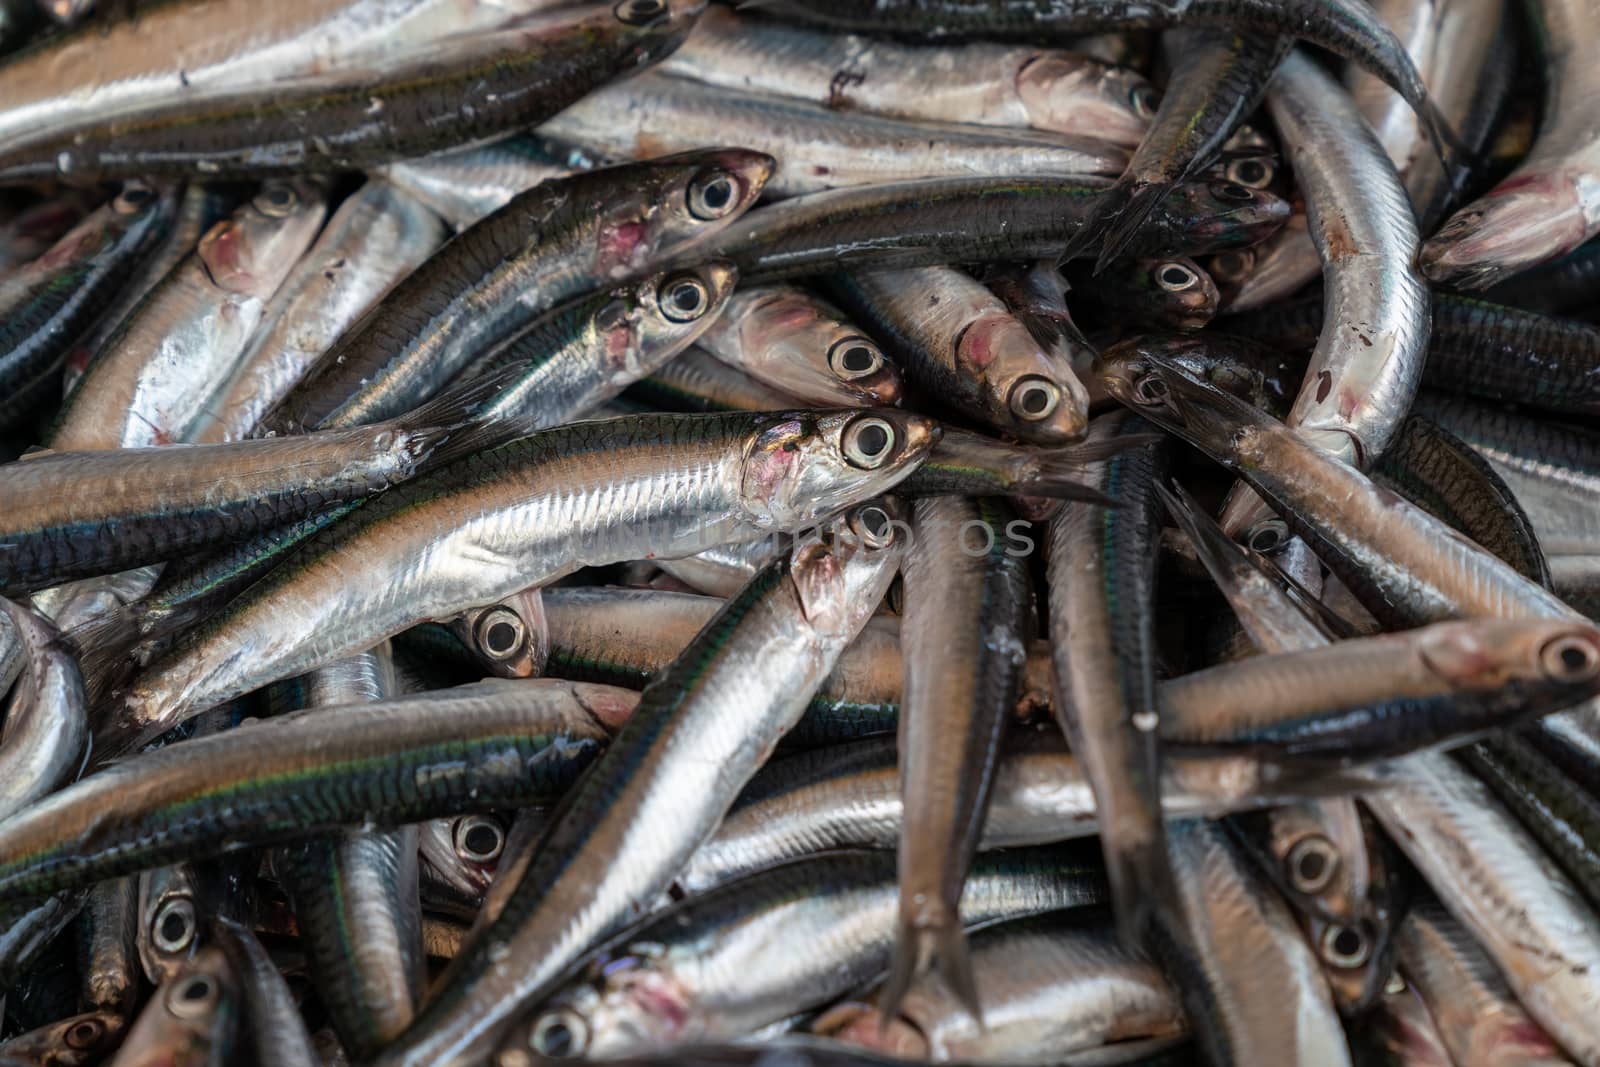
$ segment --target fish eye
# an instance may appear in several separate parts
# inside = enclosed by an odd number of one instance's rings
[[[1280,519],[1266,519],[1254,526],[1247,532],[1246,543],[1252,550],[1264,554],[1274,552],[1289,540],[1288,526]]]
[[[708,169],[695,176],[688,187],[688,209],[695,218],[706,221],[713,221],[726,217],[738,205],[738,189],[735,178],[726,171],[718,169]]]
[[[567,1009],[560,1009],[541,1016],[535,1024],[529,1038],[530,1047],[540,1055],[552,1058],[574,1058],[582,1056],[586,1049],[589,1035],[587,1022],[576,1013]]]
[[[522,648],[527,638],[527,628],[516,612],[502,606],[493,608],[483,613],[476,622],[474,629],[477,644],[486,656],[497,661],[509,659]]]
[[[857,418],[845,427],[842,437],[842,448],[844,456],[854,467],[871,470],[883,466],[893,453],[896,437],[893,425],[881,417],[868,415]]]
[[[155,198],[154,190],[145,185],[131,183],[123,188],[114,205],[114,209],[123,213],[128,213],[136,210],[152,202]]]
[[[1129,95],[1129,101],[1135,113],[1141,117],[1148,118],[1155,114],[1160,99],[1159,94],[1154,88],[1148,85],[1140,85],[1133,88]]]
[[[186,977],[173,984],[166,998],[167,1007],[171,1013],[182,1018],[194,1018],[207,1012],[217,1001],[219,994],[218,986],[210,976],[199,974]]]
[[[1371,954],[1371,945],[1369,940],[1357,927],[1331,925],[1324,931],[1320,944],[1322,959],[1331,965],[1345,969],[1359,967],[1366,963]]]
[[[1168,396],[1169,388],[1165,380],[1155,371],[1148,371],[1135,380],[1131,393],[1133,400],[1142,406],[1161,406]]]
[[[1567,683],[1578,683],[1590,681],[1600,673],[1600,651],[1590,642],[1576,635],[1569,635],[1556,638],[1546,643],[1540,651],[1541,667],[1550,679]]]
[[[1225,174],[1228,181],[1242,186],[1260,189],[1267,185],[1273,177],[1272,168],[1264,161],[1258,158],[1247,158],[1233,161],[1226,167]]]
[[[492,863],[503,854],[506,838],[505,829],[498,820],[487,816],[475,815],[457,820],[453,830],[453,844],[458,857],[469,862],[480,864]]]
[[[830,349],[827,355],[828,364],[833,373],[841,379],[850,380],[873,374],[882,367],[884,361],[881,351],[874,345],[862,337],[849,337],[836,342]]]
[[[279,218],[287,216],[296,206],[299,198],[292,188],[285,184],[273,184],[262,189],[252,202],[255,209],[270,217]]]
[[[197,926],[193,902],[188,897],[177,897],[164,904],[158,911],[152,924],[152,940],[156,948],[167,954],[181,953],[189,948],[195,938]]]
[[[868,548],[879,549],[888,547],[894,543],[896,534],[893,519],[880,504],[866,504],[854,510],[847,519],[851,530]]]
[[[1192,270],[1180,263],[1170,263],[1162,266],[1156,273],[1157,284],[1164,290],[1170,292],[1182,292],[1191,288],[1198,283],[1198,275]]]
[[[87,1018],[74,1023],[65,1033],[64,1040],[68,1047],[77,1050],[88,1050],[96,1046],[106,1031],[104,1025],[99,1019]]]
[[[1035,376],[1021,378],[1011,389],[1008,399],[1008,406],[1012,414],[1023,421],[1034,422],[1048,418],[1059,406],[1061,395],[1060,387],[1054,382],[1046,378]]]
[[[614,10],[615,15],[621,22],[631,25],[644,25],[667,13],[667,3],[663,0],[622,0]]]
[[[1340,864],[1340,854],[1332,842],[1322,834],[1311,834],[1296,842],[1285,858],[1286,871],[1289,883],[1297,891],[1306,895],[1317,895],[1330,884]]]
[[[1254,193],[1244,186],[1230,181],[1217,182],[1213,187],[1214,194],[1220,199],[1240,202],[1251,201],[1254,197]]]
[[[704,316],[711,306],[711,295],[705,283],[693,275],[679,275],[664,282],[658,293],[658,303],[665,317],[671,321],[679,323],[692,322]]]

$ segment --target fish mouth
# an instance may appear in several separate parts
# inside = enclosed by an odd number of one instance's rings
[[[1599,226],[1589,223],[1578,184],[1565,175],[1547,174],[1512,178],[1457,214],[1423,244],[1418,260],[1421,271],[1431,281],[1471,290],[1485,289],[1522,271],[1561,256],[1579,246]]]

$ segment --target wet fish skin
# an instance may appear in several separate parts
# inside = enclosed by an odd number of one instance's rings
[[[320,1067],[321,1060],[312,1045],[312,1040],[291,989],[274,960],[249,926],[232,919],[218,916],[212,920],[215,942],[227,958],[239,986],[243,1043],[252,1052],[259,1067]]]
[[[294,180],[268,184],[254,199],[206,233],[199,245],[110,336],[63,407],[48,439],[51,448],[65,451],[136,447],[184,441],[212,391],[238,359],[272,296],[322,224],[326,203],[326,191],[313,182]]]
[[[1050,619],[1056,683],[1056,717],[1073,750],[1079,753],[1094,790],[1121,938],[1131,949],[1142,945],[1156,923],[1170,927],[1166,937],[1181,938],[1184,932],[1162,908],[1172,890],[1160,805],[1161,779],[1158,731],[1161,720],[1155,689],[1153,607],[1160,504],[1155,492],[1168,462],[1161,442],[1150,440],[1085,468],[1090,485],[1123,498],[1123,507],[1111,510],[1072,505],[1053,524],[1048,560]],[[1091,442],[1138,432],[1146,425],[1118,412],[1091,424]]]
[[[133,275],[173,222],[176,199],[171,189],[130,181],[117,197],[87,216],[42,255],[0,280],[0,311],[5,319],[0,341],[0,426],[11,430],[36,417],[58,387],[61,366],[71,345],[90,328],[106,302]]]
[[[619,932],[638,912],[638,905],[663,893],[688,857],[712,832],[743,786],[802,713],[812,693],[887,592],[906,550],[901,508],[886,499],[861,504],[837,520],[797,538],[792,552],[766,567],[705,626],[682,655],[647,688],[638,709],[591,774],[566,798],[503,909],[481,934],[410,1029],[376,1061],[384,1064],[454,1062],[482,1054],[483,1045],[494,1043],[598,941]],[[540,963],[515,972],[496,966],[509,955]],[[631,861],[619,867],[612,858],[625,848]]]
[[[174,558],[187,552],[226,544],[302,518],[328,506],[363,499],[410,478],[498,393],[504,375],[455,392],[400,418],[375,426],[287,437],[185,447],[133,447],[102,451],[51,451],[0,467],[0,491],[15,505],[0,525],[0,589],[25,591]]]
[[[821,1005],[883,973],[893,945],[896,894],[893,857],[885,853],[838,852],[829,856],[784,864],[683,903],[591,954],[590,961],[508,1037],[501,1048],[531,1050],[536,1057],[551,1058],[554,1038],[572,1036],[569,1053],[607,1059],[655,1048],[682,1046],[746,1033],[809,1006]],[[978,859],[963,895],[962,921],[973,928],[1010,918],[1104,902],[1104,875],[1081,845],[1000,853]],[[806,931],[792,942],[799,950],[775,958],[760,946]],[[654,943],[659,951],[638,951]]]
[[[1157,965],[1123,948],[1109,929],[1095,927],[1094,916],[1068,912],[998,924],[980,931],[970,941],[974,972],[989,1005],[981,1031],[966,1017],[960,1004],[941,988],[923,985],[909,992],[886,1028],[879,1025],[882,990],[870,996],[866,1005],[840,1004],[813,1023],[814,1032],[903,1058],[931,1062],[972,1062],[1017,1064],[1077,1062],[1074,1057],[1116,1052],[1129,1057],[1140,1047],[1158,1048],[1181,1040],[1188,1033],[1175,994]]]
[[[566,788],[631,711],[637,696],[627,691],[579,683],[492,679],[475,685],[324,715],[319,708],[161,749],[102,769],[0,827],[0,911],[13,912],[17,902],[183,857],[197,858],[234,848],[308,836],[371,819],[390,825],[444,814],[554,796]],[[358,789],[356,770],[372,759],[388,761]],[[114,823],[104,819],[108,795],[118,798]],[[210,814],[184,816],[197,798]],[[313,811],[304,802],[311,795],[321,798]],[[229,795],[226,805],[202,800]]]
[[[378,421],[413,407],[438,391],[475,356],[505,341],[562,301],[653,268],[656,257],[701,246],[756,200],[773,166],[769,156],[733,149],[704,151],[600,170],[534,186],[444,245],[340,337],[263,422],[267,429],[284,432]],[[708,191],[721,199],[714,209],[701,200]]]
[[[701,347],[691,345],[683,353],[625,392],[623,399],[641,401],[657,410],[692,412],[781,410],[801,406],[797,399],[763,384],[717,359]]]
[[[329,219],[314,243],[278,289],[231,376],[206,403],[206,415],[193,437],[198,443],[237,440],[251,436],[261,418],[281,399],[339,335],[396,283],[421,264],[445,237],[443,225],[429,209],[397,188],[371,180],[346,199]]]
[[[102,883],[91,890],[79,922],[78,937],[79,970],[83,977],[82,1001],[94,1010],[109,1012],[124,1021],[133,1015],[140,991],[137,974],[139,966],[135,937],[139,921],[137,877],[129,876]]]
[[[0,1043],[0,1064],[36,1067],[83,1067],[100,1062],[115,1049],[127,1028],[127,1022],[121,1015],[107,1011],[88,1011],[12,1037]]]
[[[646,158],[714,143],[740,144],[772,155],[779,162],[765,190],[769,198],[790,197],[832,189],[927,178],[985,175],[997,178],[1043,175],[1114,176],[1126,162],[1126,149],[1094,138],[1024,129],[997,130],[969,124],[900,119],[860,113],[844,114],[799,99],[724,88],[651,71],[593,92],[537,128],[537,133],[614,158]]]
[[[1246,338],[1208,331],[1196,336],[1160,333],[1133,337],[1106,347],[1099,354],[1096,368],[1099,379],[1137,367],[1148,356],[1183,367],[1189,373],[1274,416],[1286,414],[1303,373],[1303,366],[1277,349]]]
[[[545,142],[519,134],[487,145],[445,152],[410,160],[401,160],[376,169],[375,175],[407,194],[458,230],[464,230],[505,205],[516,196],[545,180],[567,176],[574,169],[546,150]]]
[[[714,6],[701,18],[686,44],[661,64],[662,72],[738,90],[797,97],[836,110],[924,120],[1039,129],[1088,136],[1133,149],[1146,131],[1158,96],[1139,73],[1081,53],[970,43],[956,48],[898,43],[881,39],[822,33],[769,21],[759,23]]]
[[[1024,178],[946,178],[822,192],[794,198],[749,214],[712,241],[707,251],[733,260],[746,280],[764,282],[849,268],[894,269],[957,262],[1038,259],[1057,256],[1087,221],[1109,185],[1100,179]],[[1125,251],[1131,256],[1194,254],[1256,243],[1274,232],[1289,215],[1288,204],[1271,194],[1224,182],[1182,184],[1152,217]]]
[[[69,782],[81,770],[88,734],[88,710],[77,662],[61,635],[48,620],[16,603],[0,598],[0,610],[6,614],[21,644],[23,676],[13,692],[0,735],[0,823]]]
[[[1032,602],[1027,559],[1013,547],[1010,524],[1015,513],[995,498],[936,497],[916,501],[903,573],[905,604],[901,633],[905,696],[898,729],[903,821],[898,853],[900,902],[895,949],[883,994],[883,1014],[890,1017],[914,981],[935,969],[972,1015],[981,1017],[980,995],[970,970],[959,913],[962,886],[978,845],[993,790],[1001,736],[1016,699],[1026,652]],[[987,532],[977,554],[967,539],[976,526]]]
[[[938,425],[924,417],[883,409],[874,411],[768,413],[764,415],[644,416],[569,425],[532,435],[445,466],[359,509],[353,518],[313,537],[296,556],[138,676],[109,730],[123,745],[135,734],[156,732],[225,697],[358,651],[419,622],[445,618],[568,574],[587,563],[614,562],[651,554],[678,555],[729,541],[754,540],[776,530],[796,530],[858,499],[890,489],[922,460],[938,438]],[[287,634],[280,623],[285,609],[323,618],[317,626]],[[586,501],[577,513],[567,511],[571,498]],[[236,652],[247,645],[255,651],[241,660]]]
[[[353,170],[488,139],[537,122],[613,78],[654,61],[682,41],[705,0],[679,0],[669,8],[662,4],[641,23],[628,10],[598,3],[567,20],[542,21],[443,42],[404,63],[357,76],[332,73],[308,80],[187,99],[125,115],[116,115],[0,151],[0,185],[55,179],[84,184],[144,174],[244,178]]]
[[[742,288],[713,322],[699,343],[712,355],[777,390],[819,407],[899,405],[903,392],[900,370],[884,356],[877,344],[833,306],[793,286],[758,286]]]

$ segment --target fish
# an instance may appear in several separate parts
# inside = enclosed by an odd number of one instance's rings
[[[6,614],[18,639],[22,676],[12,693],[0,735],[0,823],[69,782],[81,771],[88,739],[89,719],[82,679],[77,662],[57,629],[46,619],[13,601],[0,598],[0,610]]]
[[[430,210],[458,231],[465,229],[507,204],[513,198],[547,179],[566,177],[575,169],[566,165],[566,160],[557,158],[545,141],[519,134],[483,146],[460,149],[395,162],[376,168],[374,174]]]
[[[114,1013],[96,1010],[74,1015],[33,1030],[13,1036],[0,1043],[0,1062],[9,1065],[46,1065],[50,1067],[83,1067],[101,1061],[116,1048],[128,1028],[125,1019]]]
[[[797,98],[832,110],[918,120],[1040,130],[1096,138],[1132,150],[1148,129],[1159,95],[1138,72],[1080,52],[971,42],[957,47],[907,43],[870,37],[828,34],[775,22],[749,19],[726,8],[712,7],[702,17],[683,46],[659,65],[662,73],[739,91]]]
[[[593,944],[620,931],[635,915],[634,901],[650,899],[666,889],[684,861],[713,830],[742,787],[801,714],[813,691],[886,593],[905,553],[904,520],[893,501],[868,501],[834,522],[798,537],[791,552],[768,565],[711,619],[669,669],[651,681],[629,723],[580,787],[565,799],[504,905],[407,1032],[380,1055],[379,1063],[434,1063],[466,1057],[497,1039]],[[543,963],[512,974],[495,963],[513,954]],[[611,862],[621,848],[630,860],[619,867]],[[646,848],[638,834],[645,827],[653,844]],[[575,910],[568,901],[593,902]]]
[[[904,700],[898,728],[903,822],[898,852],[900,897],[895,950],[880,1007],[884,1019],[892,1018],[914,981],[934,971],[973,1017],[981,1019],[980,995],[971,971],[959,911],[962,886],[977,846],[993,790],[1002,732],[1015,702],[1027,651],[1032,600],[1025,554],[1014,543],[1015,513],[995,498],[934,497],[915,502],[904,566],[905,606],[901,630]]]
[[[109,1063],[114,1067],[219,1067],[228,1062],[234,1049],[241,1024],[242,995],[236,974],[220,947],[207,948],[159,986],[128,1031],[123,1044]]]
[[[213,922],[216,943],[228,961],[238,982],[241,1013],[242,1044],[252,1051],[256,1063],[268,1067],[318,1067],[321,1062],[291,989],[273,958],[249,926],[225,917],[217,917]]]
[[[1113,309],[1141,324],[1148,324],[1153,328],[1188,331],[1202,329],[1216,316],[1221,299],[1217,283],[1197,262],[1186,256],[1172,257],[1110,264],[1094,276],[1074,274],[1071,279],[1074,292],[1102,307]]]

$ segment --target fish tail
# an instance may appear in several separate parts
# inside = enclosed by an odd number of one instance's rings
[[[1120,939],[1130,950],[1139,951],[1147,945],[1153,931],[1159,929],[1175,930],[1180,928],[1171,924],[1184,922],[1163,833],[1139,842],[1115,842],[1103,837],[1114,914]]]
[[[1215,582],[1226,588],[1232,584],[1230,575],[1232,567],[1243,561],[1243,555],[1238,545],[1227,536],[1215,519],[1205,512],[1182,486],[1174,482],[1171,490],[1159,483],[1156,488],[1168,514],[1187,535],[1200,561]]]
[[[1084,482],[1083,465],[1109,458],[1124,450],[1162,439],[1160,435],[1128,434],[1054,449],[1037,458],[1027,489],[1028,495],[1082,502],[1109,508],[1121,508],[1123,502]]]
[[[982,1016],[967,945],[966,934],[957,917],[952,913],[945,920],[934,923],[901,922],[891,967],[878,999],[880,1035],[885,1033],[897,1015],[905,996],[914,982],[937,968],[940,977],[981,1028]]]
[[[1098,274],[1122,255],[1152,214],[1168,196],[1175,186],[1170,182],[1152,182],[1130,187],[1120,211],[1103,236],[1100,251],[1094,267],[1094,273]]]
[[[1070,237],[1057,259],[1057,267],[1064,266],[1069,260],[1086,256],[1091,246],[1107,232],[1107,228],[1119,217],[1132,194],[1132,184],[1125,178],[1119,178],[1113,185],[1102,193],[1098,203],[1078,231]]]
[[[518,361],[455,384],[436,398],[395,419],[395,424],[412,432],[417,442],[413,450],[414,464],[438,466],[476,451],[491,448],[522,435],[518,420],[486,416],[485,410],[526,369],[527,361]]]
[[[64,636],[77,652],[87,705],[91,708],[102,706],[116,690],[127,682],[138,667],[133,654],[142,637],[136,610],[128,605],[120,605],[112,610],[68,631]]]

